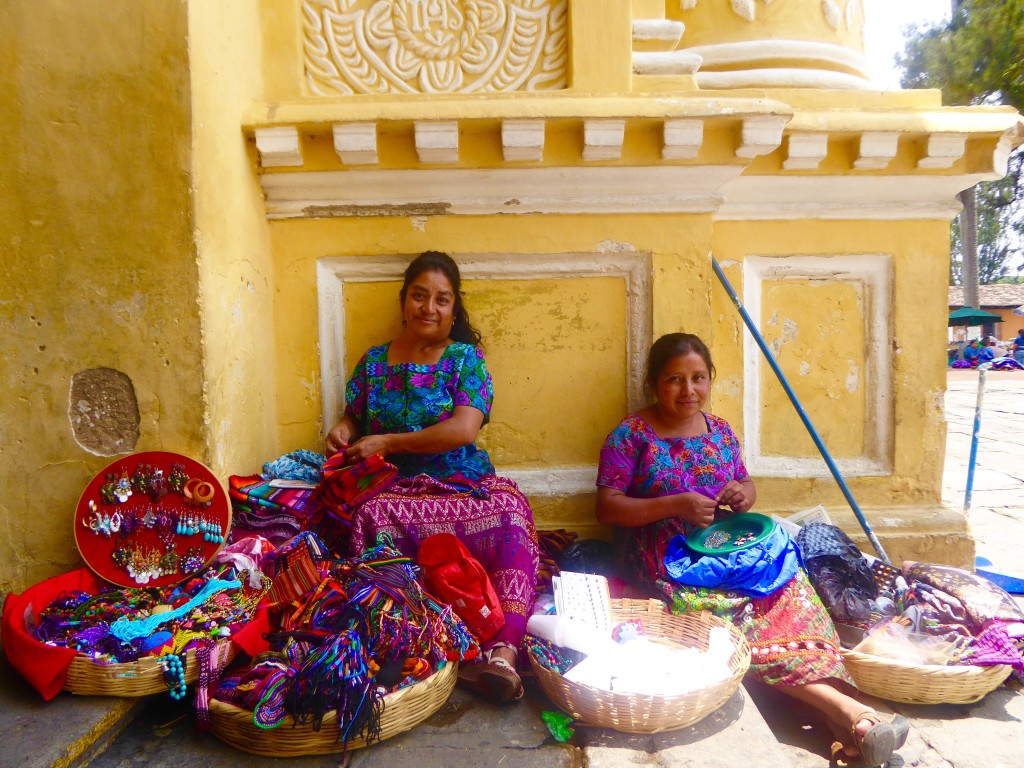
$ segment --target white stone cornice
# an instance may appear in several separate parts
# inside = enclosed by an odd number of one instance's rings
[[[685,51],[658,51],[656,52],[634,52],[632,58],[632,70],[635,75],[691,75],[697,72],[701,65],[701,58]]]
[[[714,217],[719,220],[870,219],[875,220],[930,219],[950,220],[961,210],[957,194],[979,182],[997,178],[996,173],[947,176],[923,174],[880,176],[856,175],[838,176],[829,175],[741,176],[721,188],[725,199]]]
[[[666,120],[663,127],[663,147],[661,157],[665,160],[696,159],[703,140],[703,133],[704,123],[700,120]]]
[[[616,160],[620,158],[624,139],[625,119],[620,119],[584,120],[584,141],[583,160],[587,161],[604,160]]]
[[[751,158],[772,152],[781,144],[783,131],[789,118],[778,116],[755,116],[745,118],[742,123],[741,136],[736,151],[737,157]]]
[[[788,170],[816,170],[827,154],[828,133],[791,133],[787,139],[787,156],[783,163],[783,169]]]
[[[263,167],[289,167],[300,166],[304,163],[297,128],[293,126],[277,127],[255,129],[254,134],[255,142],[260,155],[260,162]]]
[[[699,87],[708,90],[750,88],[812,88],[842,90],[877,90],[878,86],[865,78],[845,73],[819,69],[806,69],[790,67],[748,69],[732,71],[707,71],[702,69],[695,74]]]
[[[615,166],[585,167],[581,166],[486,169],[364,169],[263,174],[260,179],[265,192],[267,217],[272,219],[374,216],[455,215],[554,213],[695,213],[716,211],[721,202],[720,188],[744,171],[741,164],[692,166],[670,165],[635,167]]]
[[[682,49],[698,55],[703,59],[705,71],[711,71],[723,68],[730,70],[744,69],[755,70],[761,67],[770,68],[778,63],[800,61],[804,70],[823,71],[851,70],[859,75],[862,80],[867,78],[870,72],[869,63],[863,54],[844,46],[818,42],[776,39],[713,44],[687,47]]]
[[[545,121],[538,119],[533,120],[503,120],[501,126],[503,157],[506,162],[513,161],[542,161],[545,138]]]
[[[866,131],[860,135],[858,156],[852,166],[858,170],[881,170],[886,168],[896,156],[898,147],[899,132],[890,132]]]
[[[344,165],[372,165],[378,163],[377,140],[377,128],[375,122],[361,122],[357,123],[338,123],[333,126],[333,138],[335,151]]]
[[[420,162],[427,164],[457,163],[459,155],[459,125],[457,121],[415,121],[414,128],[416,149]]]
[[[926,155],[918,160],[917,168],[938,169],[949,168],[964,155],[966,149],[967,135],[962,133],[935,133],[928,136],[927,142]]]
[[[684,24],[679,21],[663,19],[633,20],[632,35],[635,50],[659,51],[670,51],[676,48],[680,41],[685,30]]]

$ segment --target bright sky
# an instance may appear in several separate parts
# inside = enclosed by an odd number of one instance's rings
[[[894,57],[903,51],[903,28],[909,24],[922,25],[935,23],[950,16],[951,0],[865,0],[865,42],[866,54],[873,67],[873,76],[880,84],[889,89],[899,89],[899,73],[894,62]]]

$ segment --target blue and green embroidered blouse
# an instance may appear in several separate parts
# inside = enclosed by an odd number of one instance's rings
[[[470,406],[482,411],[486,425],[493,398],[492,382],[480,350],[474,345],[456,342],[447,347],[436,365],[406,363],[388,365],[389,343],[371,347],[358,362],[346,387],[346,414],[358,424],[363,434],[399,433],[416,431],[451,418],[456,406]],[[411,477],[423,473],[440,480],[477,480],[486,475],[494,475],[494,468],[486,452],[471,444],[450,451],[434,454],[394,454],[387,457],[403,476]]]

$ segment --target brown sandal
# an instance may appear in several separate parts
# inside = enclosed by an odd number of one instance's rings
[[[458,681],[461,685],[495,704],[502,704],[523,698],[524,690],[521,679],[509,662],[499,658],[494,658],[486,662],[461,666],[458,675]]]
[[[851,732],[854,744],[858,750],[864,765],[873,767],[885,764],[891,757],[894,751],[902,747],[906,740],[909,730],[909,721],[901,715],[885,715],[869,709],[855,718]],[[862,734],[857,732],[856,725],[865,720],[872,724],[868,731]]]

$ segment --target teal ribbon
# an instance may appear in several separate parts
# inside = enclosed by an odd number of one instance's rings
[[[188,614],[195,608],[204,603],[213,595],[222,591],[241,587],[241,582],[237,580],[226,581],[215,578],[209,581],[190,601],[176,609],[162,613],[152,615],[144,619],[132,621],[126,616],[121,617],[111,625],[110,630],[111,634],[124,642],[129,642],[137,638],[148,637],[162,624],[176,619]]]

